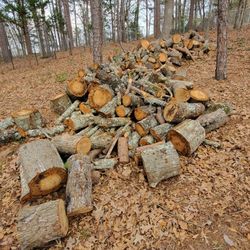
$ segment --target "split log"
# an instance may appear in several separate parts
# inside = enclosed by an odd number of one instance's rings
[[[54,111],[55,112],[60,115],[62,114],[69,108],[72,103],[69,97],[66,93],[62,93],[64,94],[60,94],[56,96],[52,99],[50,100],[51,106]]]
[[[101,108],[97,111],[106,117],[113,117],[115,113],[117,104],[117,99],[115,96],[113,99],[106,104]]]
[[[66,188],[66,192],[67,214],[69,216],[74,216],[90,212],[93,208],[92,203],[92,181],[91,176],[92,164],[90,160],[89,156],[73,155],[67,160],[68,174],[68,178]]]
[[[154,137],[150,135],[147,135],[143,137],[139,140],[139,145],[142,146],[149,145],[154,143]]]
[[[67,117],[69,117],[74,110],[79,106],[80,101],[78,100],[77,99],[74,103],[69,106],[67,110],[65,110],[65,111],[56,121],[56,123],[57,125],[64,121]]]
[[[150,129],[151,128],[152,128],[158,125],[157,121],[152,114],[151,116],[149,116],[140,121],[141,122],[136,123],[135,128],[135,129],[138,133],[140,136],[144,136],[148,134]]]
[[[123,106],[125,105],[119,105],[121,106],[117,106],[115,109],[116,115],[119,117],[124,117],[128,116],[131,112],[131,109],[128,107]]]
[[[172,87],[173,92],[175,100],[178,102],[185,102],[189,100],[190,98],[190,93],[185,84],[181,83],[177,82],[179,83],[175,83]]]
[[[197,101],[204,102],[209,100],[209,96],[203,91],[199,89],[191,89],[189,93],[191,98],[195,101]]]
[[[195,120],[191,120],[187,119],[173,128],[169,131],[167,136],[168,138],[173,144],[177,151],[184,155],[191,155],[199,146],[204,140],[205,138],[205,129],[201,126],[199,122]]]
[[[128,163],[129,161],[128,143],[128,138],[124,137],[120,137],[118,140],[118,147],[117,145],[118,156],[119,162],[123,164],[124,163]]]
[[[162,124],[150,129],[150,132],[154,139],[155,137],[156,141],[159,141],[166,140],[166,136],[168,132],[173,126],[174,125],[167,123],[163,123],[165,124]]]
[[[173,43],[177,44],[181,42],[182,40],[182,38],[180,34],[176,33],[177,34],[172,35],[172,39]]]
[[[94,113],[94,110],[92,109],[91,108],[88,104],[88,103],[81,102],[79,106],[80,111],[84,114],[87,114]]]
[[[179,157],[177,152],[171,142],[170,142],[160,145],[155,145],[155,146],[145,150],[141,153],[143,164],[147,177],[150,187],[156,187],[159,182],[174,176],[179,175],[180,169]]]
[[[3,130],[14,125],[14,121],[12,117],[8,117],[4,119],[5,120],[0,121],[0,130]]]
[[[155,113],[156,109],[156,107],[150,106],[141,106],[134,109],[134,115],[137,121],[141,121],[142,120],[148,116],[154,113]]]
[[[92,114],[88,114],[82,115],[83,114],[79,114],[77,115],[71,116],[71,118],[66,119],[64,123],[70,130],[77,131],[90,125],[94,123],[93,122],[94,116]]]
[[[104,118],[95,116],[94,118],[93,116],[93,120],[95,124],[101,127],[108,128],[114,127],[118,127],[125,126],[129,121],[130,123],[130,118],[117,117],[113,118]]]
[[[201,115],[205,110],[205,106],[201,103],[177,103],[175,99],[173,98],[165,107],[163,113],[163,115],[166,121],[168,122],[172,122],[177,123],[190,118],[195,118]]]
[[[63,162],[60,156],[55,147],[50,141],[46,140],[37,140],[26,144],[20,147],[19,154],[20,163],[23,168],[23,176],[28,184],[32,198],[33,197],[44,195],[52,192],[58,189],[66,180],[67,174],[65,170]]]
[[[140,97],[134,94],[130,93],[125,95],[122,97],[122,103],[125,107],[132,106],[138,106],[142,104],[142,101]]]
[[[25,131],[32,129],[41,128],[43,125],[43,120],[41,115],[39,111],[37,110],[22,110],[12,114],[12,117],[17,127]]]
[[[119,161],[115,158],[113,158],[107,159],[106,158],[104,159],[95,160],[93,163],[93,169],[98,170],[100,170],[113,169],[114,167],[118,162]]]
[[[73,79],[75,80],[72,80],[67,83],[66,92],[72,99],[77,99],[83,97],[86,93],[88,89],[87,87],[87,83],[85,82],[86,81],[82,82],[77,79]]]
[[[18,236],[21,245],[21,249],[26,250],[32,249],[38,247],[43,247],[49,242],[66,236],[68,231],[68,219],[66,215],[64,201],[60,199],[51,201],[44,203],[40,205],[32,206],[26,206],[19,212],[17,228]]]
[[[52,140],[52,142],[60,153],[72,155],[77,153],[85,155],[88,154],[91,149],[91,142],[89,138],[77,135],[76,135],[65,134],[54,137]]]
[[[165,122],[165,120],[163,116],[162,109],[161,107],[157,107],[157,112],[155,117],[159,124],[164,124]]]
[[[220,127],[224,125],[229,119],[227,115],[223,109],[219,109],[215,111],[210,113],[204,114],[198,117],[197,120],[205,130],[207,133]]]

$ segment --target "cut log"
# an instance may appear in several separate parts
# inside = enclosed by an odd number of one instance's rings
[[[91,149],[91,142],[89,138],[77,135],[76,135],[65,134],[54,137],[52,140],[52,142],[60,153],[72,155],[77,153],[85,155],[88,154]]]
[[[177,44],[181,42],[182,40],[182,38],[180,34],[176,33],[177,34],[172,35],[172,40],[174,44]]]
[[[106,117],[113,117],[115,113],[117,104],[117,99],[115,96],[113,99],[106,104],[101,108],[100,108],[98,112],[100,113]]]
[[[98,110],[99,109],[103,107],[105,105],[112,100],[113,94],[112,90],[103,86],[98,86],[96,87],[91,89],[88,96],[88,101],[91,107]]]
[[[153,136],[149,135],[145,135],[147,136],[142,137],[139,142],[139,145],[142,146],[149,145],[154,143],[154,139]]]
[[[199,122],[195,120],[191,120],[187,119],[173,128],[169,131],[167,136],[168,138],[173,144],[177,151],[184,155],[191,155],[199,146],[204,140],[205,138],[205,129],[201,126]]]
[[[25,135],[29,137],[35,137],[40,136],[49,138],[55,135],[56,134],[62,133],[65,129],[64,125],[58,125],[50,128],[46,128],[36,129],[26,131]]]
[[[0,130],[3,130],[14,125],[14,121],[12,117],[7,117],[7,118],[1,121],[0,122]]]
[[[119,117],[125,117],[127,116],[131,113],[131,109],[122,105],[118,106],[115,108],[116,115]]]
[[[90,160],[89,156],[73,155],[67,160],[68,174],[68,178],[66,188],[66,192],[67,214],[69,216],[74,216],[90,212],[93,208],[92,203],[92,181],[91,176],[92,164]]]
[[[83,69],[79,69],[78,72],[78,76],[80,79],[87,75],[86,71]]]
[[[190,93],[186,86],[184,85],[186,84],[179,83],[175,83],[172,87],[173,92],[175,100],[178,102],[185,102],[189,100],[190,98]]]
[[[113,138],[112,134],[108,132],[104,132],[104,133],[91,136],[90,139],[92,146],[93,149],[105,148],[109,146],[111,143]]]
[[[174,126],[168,123],[163,123],[165,124],[162,124],[150,129],[150,132],[154,139],[155,137],[156,141],[159,141],[166,140],[166,136],[168,132],[168,131]]]
[[[191,98],[196,101],[199,101],[204,102],[209,100],[209,96],[203,91],[199,89],[191,89],[189,93]]]
[[[148,134],[150,129],[151,128],[152,128],[158,125],[157,121],[153,115],[149,116],[137,123],[136,122],[135,129],[138,133],[140,136],[144,136]]]
[[[20,174],[21,190],[21,195],[20,200],[22,204],[23,204],[28,201],[32,199],[29,187],[27,182],[25,178],[24,171],[22,165],[19,164]]]
[[[167,60],[167,55],[165,53],[161,52],[159,55],[159,60],[161,63],[165,63]]]
[[[28,184],[30,191],[32,197],[44,195],[52,192],[58,189],[66,180],[67,174],[65,170],[63,162],[60,156],[55,147],[50,141],[46,140],[36,140],[21,146],[19,153],[20,164],[22,165],[23,169],[23,176]]]
[[[147,50],[150,44],[148,40],[144,39],[140,40],[140,45],[139,43],[140,47],[142,47],[142,48]]]
[[[165,120],[163,116],[162,109],[161,107],[157,107],[157,112],[155,117],[159,124],[164,124],[165,122]]]
[[[82,135],[80,136],[90,137],[96,133],[99,129],[99,126],[95,126],[95,127],[90,126],[86,128],[77,133],[76,135]]]
[[[93,120],[95,124],[101,127],[108,128],[114,127],[118,127],[125,126],[129,121],[130,123],[130,118],[117,117],[113,118],[104,118],[95,116],[94,118],[93,116]]]
[[[201,103],[177,103],[175,99],[173,98],[165,107],[163,113],[163,115],[166,121],[168,122],[172,122],[177,123],[189,118],[195,118],[201,115],[205,110],[205,106]]]
[[[91,109],[91,108],[87,103],[81,102],[79,106],[80,111],[84,114],[89,114],[94,112],[95,111]]]
[[[86,93],[88,88],[87,87],[86,81],[82,82],[77,79],[75,79],[70,81],[67,84],[66,91],[68,95],[74,99],[80,98],[84,96]]]
[[[210,113],[215,111],[219,109],[223,109],[224,111],[227,115],[231,115],[233,111],[233,105],[230,103],[214,103],[210,105],[209,104],[207,111],[206,109],[206,113]]]
[[[60,94],[56,96],[52,99],[50,100],[51,106],[54,111],[55,112],[60,115],[62,114],[69,108],[72,103],[69,97],[66,93],[62,93],[64,94]]]
[[[132,106],[138,106],[142,104],[142,101],[140,97],[134,94],[130,93],[125,95],[122,97],[122,103],[125,107]]]
[[[188,89],[192,89],[193,87],[193,82],[181,80],[175,80],[177,79],[173,80],[175,79],[170,79],[169,82],[170,85],[173,86],[176,84],[180,84],[183,85]]]
[[[62,122],[68,117],[69,117],[74,110],[79,106],[80,102],[81,101],[77,100],[69,106],[67,110],[65,110],[65,112],[56,120],[56,124],[58,125]]]
[[[132,132],[128,139],[128,146],[130,151],[134,152],[138,146],[139,142],[139,141],[141,137],[135,130],[134,132]]]
[[[134,109],[134,115],[137,121],[141,121],[142,120],[148,116],[154,113],[155,113],[156,109],[156,107],[150,106],[141,106]]]
[[[95,160],[93,163],[93,169],[98,170],[100,170],[113,169],[114,167],[118,162],[119,161],[115,158],[112,158],[108,159],[103,159]]]
[[[182,47],[176,46],[175,49],[182,53],[186,54],[186,55],[188,59],[192,59],[194,62],[194,59],[192,55],[189,50],[185,47],[184,48]]]
[[[125,164],[123,163],[128,163],[129,161],[128,143],[128,138],[124,137],[120,137],[118,140],[118,147],[117,145],[118,153],[118,158],[120,163]]]
[[[43,247],[49,242],[66,236],[68,231],[68,219],[66,215],[64,201],[60,199],[51,201],[44,203],[40,205],[32,206],[27,206],[23,207],[19,213],[18,220],[17,229],[19,241],[20,241],[21,249],[26,250],[33,249],[37,247]]]
[[[18,128],[19,128],[25,131],[32,129],[41,128],[43,125],[43,120],[41,115],[39,111],[37,110],[30,110],[26,109],[28,110],[23,110],[13,113],[12,116],[13,119]]]
[[[150,187],[156,187],[159,182],[174,176],[179,175],[180,169],[179,157],[177,152],[171,142],[170,142],[160,145],[155,145],[154,147],[144,150],[141,154],[143,164],[147,177]]]
[[[197,120],[205,130],[207,133],[220,127],[224,125],[229,119],[227,115],[223,109],[219,109],[215,111],[210,113],[204,114],[198,117]]]
[[[70,130],[77,131],[90,125],[93,123],[94,116],[92,114],[88,114],[82,115],[83,114],[79,114],[77,115],[71,116],[71,118],[66,119],[64,123]]]

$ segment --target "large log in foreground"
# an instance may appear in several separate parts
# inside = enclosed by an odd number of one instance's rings
[[[195,120],[186,120],[169,130],[167,135],[168,139],[172,142],[177,151],[184,155],[191,155],[199,146],[204,140],[205,138],[205,129],[201,126],[199,122]]]
[[[36,247],[43,247],[49,242],[60,238],[65,237],[68,231],[68,220],[66,215],[64,201],[61,199],[47,202],[40,205],[32,206],[25,206],[20,212],[18,218],[18,222],[17,226],[18,236],[22,250],[27,250],[32,249]]]
[[[156,187],[159,182],[165,179],[178,175],[180,167],[179,158],[178,154],[171,142],[167,142],[169,143],[161,144],[156,144],[156,145],[142,151],[141,155],[144,167],[150,187]]]
[[[62,160],[54,145],[50,141],[46,140],[37,140],[26,144],[20,147],[19,154],[20,163],[23,169],[23,177],[28,185],[30,190],[31,197],[41,196],[47,194],[56,190],[66,181],[67,174]]]
[[[89,156],[82,156],[77,154],[73,155],[68,159],[66,164],[68,168],[68,179],[66,188],[66,192],[67,212],[68,216],[73,216],[89,212],[93,209],[92,202],[92,182],[91,175],[92,165]]]

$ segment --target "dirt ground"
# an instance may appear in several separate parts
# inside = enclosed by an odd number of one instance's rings
[[[220,150],[206,146],[202,146],[190,157],[181,157],[181,176],[160,183],[155,189],[149,188],[141,168],[128,164],[102,174],[100,181],[93,189],[94,210],[85,216],[70,219],[70,227],[67,237],[51,244],[48,249],[207,249],[250,249],[250,142],[250,28],[239,31],[230,31],[229,39],[228,80],[218,82],[214,79],[215,59],[215,52],[201,59],[187,64],[189,80],[195,81],[195,85],[205,88],[210,94],[213,100],[231,102],[234,106],[235,110],[229,122],[223,127],[206,136],[210,139],[221,142],[223,146]],[[24,108],[36,107],[40,110],[48,123],[52,123],[56,116],[50,111],[49,99],[65,89],[65,80],[75,75],[78,69],[87,65],[91,60],[90,50],[81,48],[73,50],[74,56],[69,56],[66,52],[57,54],[58,59],[48,59],[40,60],[37,66],[35,58],[23,59],[15,59],[16,70],[12,70],[11,64],[6,65],[0,64],[0,119],[6,117],[14,111]],[[17,149],[21,143],[13,143],[0,148],[0,249],[19,249],[16,233],[16,216],[21,206],[19,201],[20,195],[20,189],[19,170],[17,164]],[[116,53],[121,50],[118,44],[110,44],[105,47],[105,56]],[[64,195],[64,188],[59,191],[35,202],[40,203],[47,199],[55,199]],[[123,44],[127,50],[137,43]],[[211,34],[213,41],[216,35]]]

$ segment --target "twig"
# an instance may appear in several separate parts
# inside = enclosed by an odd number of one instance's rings
[[[221,148],[222,146],[220,142],[213,141],[211,140],[205,139],[203,142],[204,145],[206,145],[210,146],[214,148]]]

